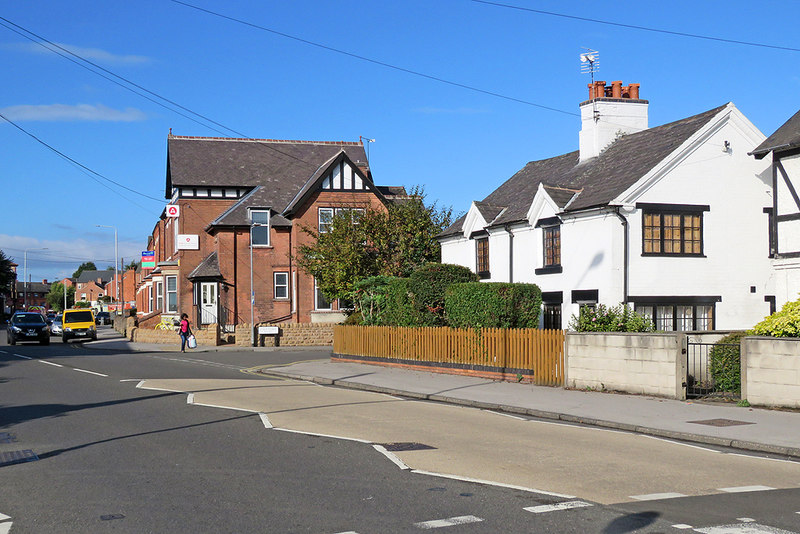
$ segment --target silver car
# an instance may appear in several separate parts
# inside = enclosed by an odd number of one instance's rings
[[[62,324],[62,320],[61,316],[56,316],[52,321],[50,328],[50,335],[53,336],[57,335],[61,336],[63,331],[62,328],[63,328]]]

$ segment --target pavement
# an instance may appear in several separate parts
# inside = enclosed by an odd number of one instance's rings
[[[473,407],[506,413],[613,429],[716,446],[728,447],[800,459],[800,412],[751,407],[740,407],[730,403],[699,401],[683,401],[647,396],[559,388],[405,369],[362,363],[341,362],[325,358],[331,352],[331,347],[200,347],[186,352],[197,353],[207,352],[309,350],[324,358],[279,366],[264,366],[258,369],[259,373],[333,386]],[[137,352],[178,352],[180,344],[168,345],[133,343],[113,331],[105,333],[99,341],[82,344],[84,348]]]

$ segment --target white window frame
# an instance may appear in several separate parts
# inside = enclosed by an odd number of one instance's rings
[[[179,226],[178,221],[179,223],[179,218],[173,218],[172,225],[173,223],[173,251],[176,252],[178,251],[178,244]]]
[[[279,272],[274,272],[273,277],[274,281],[273,296],[275,300],[289,300],[289,273],[284,271]],[[283,289],[283,296],[279,296],[279,289]],[[283,281],[279,282],[279,278],[283,278]]]
[[[156,301],[155,308],[159,311],[164,311],[164,286],[162,280],[155,283],[156,288],[155,295],[155,303]]]
[[[324,233],[328,233],[332,229],[332,225],[333,219],[335,215],[335,209],[332,207],[319,207],[318,210],[318,230],[320,234]],[[330,215],[326,222],[323,222],[323,213]]]
[[[178,309],[178,284],[176,275],[166,276],[166,294],[165,311],[168,313],[177,313]],[[170,290],[170,281],[174,281],[174,290]],[[171,303],[172,297],[174,294],[174,307]]]
[[[248,211],[248,218],[251,224],[250,229],[250,242],[253,247],[267,247],[271,246],[270,235],[270,214],[269,209],[260,209],[250,208]],[[263,228],[266,227],[266,243],[254,243],[254,232],[256,228]],[[266,214],[266,222],[260,222],[254,225],[253,214]]]
[[[315,277],[314,282],[314,300],[315,310],[327,311],[332,310],[333,302],[328,302],[328,307],[320,307],[320,300],[325,299],[321,292],[319,288],[317,279]]]

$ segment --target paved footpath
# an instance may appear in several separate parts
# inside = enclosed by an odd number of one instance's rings
[[[378,392],[544,418],[591,425],[695,442],[777,454],[800,459],[800,413],[749,407],[738,407],[731,404],[675,400],[644,396],[585,391],[495,381],[477,378],[320,359],[281,366],[265,366],[258,370],[262,373],[346,388]],[[88,348],[136,351],[176,351],[178,347],[150,344],[131,343],[120,336],[83,345]],[[198,354],[205,352],[299,350],[304,347],[268,348],[221,347],[201,347],[190,352]],[[324,347],[309,348],[317,358],[326,353]]]

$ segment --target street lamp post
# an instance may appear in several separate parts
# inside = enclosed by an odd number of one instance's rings
[[[28,284],[27,261],[27,254],[29,250],[48,250],[48,247],[42,248],[29,248],[24,250],[24,277],[23,282],[24,304],[24,308],[26,311],[28,307],[27,304],[27,290]]]
[[[114,230],[115,257],[114,274],[114,280],[116,292],[116,306],[118,309],[119,303],[119,285],[117,263],[118,265],[118,238],[117,227],[108,225],[96,225],[96,227],[109,228]],[[117,309],[117,314],[119,311]]]

